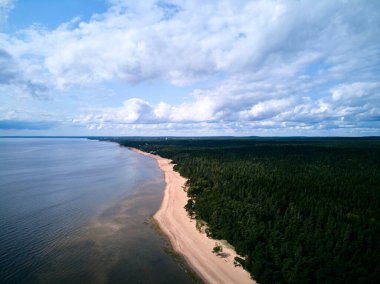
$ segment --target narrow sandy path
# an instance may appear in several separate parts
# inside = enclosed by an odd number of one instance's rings
[[[236,254],[233,250],[223,246],[223,251],[227,256],[222,258],[211,253],[216,241],[207,237],[205,233],[201,233],[196,229],[195,220],[190,219],[184,207],[188,199],[184,187],[186,180],[179,173],[174,171],[170,160],[158,156],[143,152],[137,149],[131,148],[135,152],[154,158],[157,162],[160,168],[164,173],[166,183],[163,200],[160,208],[154,216],[161,229],[169,238],[174,249],[181,254],[197,274],[207,283],[257,283],[251,279],[249,273],[240,267],[235,267],[233,263]]]

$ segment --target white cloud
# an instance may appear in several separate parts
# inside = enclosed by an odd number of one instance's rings
[[[154,105],[139,99],[132,99],[125,101],[121,107],[104,110],[88,110],[92,115],[80,116],[75,123],[87,125],[102,125],[102,127],[114,127],[118,125],[125,127],[130,127],[124,125],[156,125],[157,129],[162,129],[169,125],[181,125],[186,128],[197,125],[197,129],[202,128],[205,124],[210,131],[210,124],[214,128],[218,128],[222,131],[233,130],[239,133],[248,126],[256,129],[295,129],[299,131],[323,130],[324,129],[349,127],[353,129],[361,123],[366,122],[367,129],[379,127],[380,109],[379,110],[380,100],[378,84],[374,82],[358,82],[353,84],[361,95],[365,89],[367,93],[361,102],[343,104],[335,98],[337,90],[333,88],[330,93],[323,97],[314,99],[308,96],[300,97],[295,96],[283,98],[276,98],[265,100],[255,94],[241,88],[236,90],[230,86],[223,86],[213,90],[193,92],[193,102],[174,106],[164,102]],[[349,85],[341,85],[338,90],[347,95],[346,100],[352,98],[352,90]],[[236,96],[234,91],[244,95]],[[228,92],[224,94],[220,93],[223,89]],[[362,87],[360,91],[358,86]]]
[[[317,58],[321,58],[333,65],[332,69],[336,72],[357,66],[360,62],[349,56],[358,51],[363,52],[362,48],[379,33],[375,25],[380,23],[375,17],[379,14],[368,9],[357,15],[353,13],[355,3],[323,1],[317,3],[285,1],[218,2],[178,1],[178,10],[168,19],[163,18],[166,10],[152,1],[136,2],[112,1],[113,5],[106,13],[92,17],[88,23],[75,19],[50,32],[35,26],[23,32],[22,38],[14,37],[9,38],[8,47],[10,52],[23,63],[29,76],[45,74],[45,80],[50,80],[59,87],[105,81],[118,78],[133,82],[155,79],[167,80],[171,83],[181,85],[207,79],[222,71],[227,74],[248,73],[262,73],[268,69],[275,73],[286,77],[292,75]],[[365,33],[360,29],[360,25],[365,28]],[[365,21],[357,27],[359,21]]]
[[[74,119],[74,123],[85,124],[94,129],[148,124],[152,127],[175,124],[204,126],[208,129],[215,127],[224,131],[249,127],[272,129],[290,128],[307,130],[350,125],[359,126],[364,121],[369,121],[366,128],[378,127],[372,122],[378,120],[380,106],[379,93],[380,23],[380,6],[376,1],[363,3],[342,1],[193,1],[134,1],[112,0],[107,12],[93,16],[87,23],[76,18],[52,31],[35,26],[13,35],[0,34],[0,47],[8,55],[6,71],[0,71],[0,83],[16,86],[26,92],[42,93],[44,87],[52,92],[98,85],[116,80],[122,80],[132,84],[159,81],[164,81],[180,86],[207,81],[209,87],[196,89],[189,96],[191,100],[177,104],[166,101],[156,104],[138,98],[126,99],[120,107],[109,108],[89,107]]]
[[[356,83],[345,84],[339,85],[331,89],[332,99],[335,101],[350,101],[359,99],[363,100],[364,99],[369,99],[369,97],[375,97],[380,98],[380,82],[354,82]]]
[[[269,100],[257,103],[248,110],[247,111],[243,111],[239,114],[241,114],[242,119],[249,120],[253,119],[254,120],[258,120],[268,118],[270,118],[284,111],[284,110],[288,110],[293,104],[294,106],[294,99],[292,98],[288,98],[286,99],[279,99]]]
[[[8,17],[9,12],[13,9],[15,0],[0,0],[0,32],[3,28],[3,26],[6,21]]]

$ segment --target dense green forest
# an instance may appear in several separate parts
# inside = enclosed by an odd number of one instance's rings
[[[188,194],[194,202],[189,202],[187,209],[199,218],[208,222],[212,237],[228,240],[234,246],[240,255],[246,256],[245,267],[260,284],[269,283],[380,283],[380,139],[376,138],[233,138],[206,139],[196,138],[191,139],[171,138],[167,139],[153,138],[114,138],[121,145],[134,147],[172,159],[181,175],[188,177]]]

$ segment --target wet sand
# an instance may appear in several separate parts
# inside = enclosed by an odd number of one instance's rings
[[[223,252],[222,256],[218,256],[212,252],[215,245],[216,241],[207,237],[206,234],[201,232],[196,229],[196,221],[190,218],[184,207],[188,199],[185,189],[185,185],[186,179],[182,177],[179,173],[174,171],[170,160],[159,156],[143,152],[137,149],[131,148],[131,150],[150,157],[156,159],[158,165],[164,174],[166,183],[163,198],[160,209],[155,213],[154,218],[158,223],[162,231],[168,236],[175,251],[181,254],[193,270],[207,283],[257,283],[251,279],[249,273],[241,267],[235,267],[234,263],[234,259],[237,255],[235,251],[228,247],[228,243],[217,241],[223,245]]]

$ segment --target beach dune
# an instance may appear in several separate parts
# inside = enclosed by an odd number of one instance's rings
[[[215,245],[216,241],[207,237],[205,233],[199,232],[196,228],[196,221],[191,219],[184,208],[188,198],[184,188],[186,180],[177,172],[173,170],[173,165],[170,160],[132,148],[133,151],[150,157],[156,159],[158,165],[164,174],[166,184],[163,198],[160,209],[155,213],[154,218],[158,223],[161,229],[169,238],[174,250],[182,255],[191,268],[207,283],[257,283],[251,279],[250,274],[241,267],[235,267],[234,263],[234,259],[237,255],[235,251],[223,245],[223,256],[218,256],[212,252]]]

